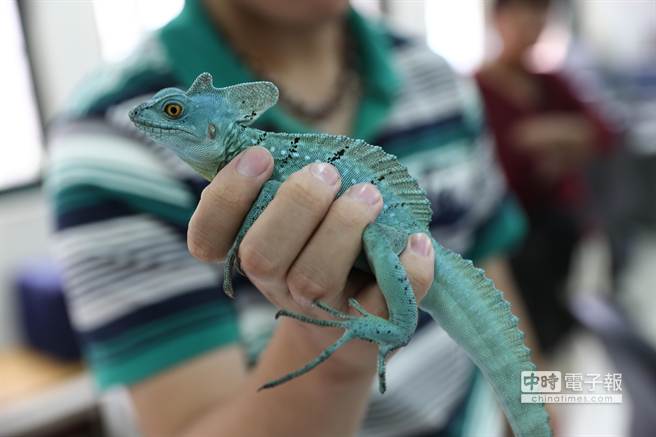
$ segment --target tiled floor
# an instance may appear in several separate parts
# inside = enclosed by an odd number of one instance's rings
[[[616,292],[628,316],[645,338],[656,347],[656,268],[656,234],[652,232],[645,232],[636,239],[631,258],[619,281],[619,288]],[[623,390],[623,404],[566,404],[555,406],[560,436],[574,437],[623,437],[628,435],[631,406],[630,392]],[[580,330],[572,335],[550,362],[551,370],[580,373],[597,373],[604,374],[617,371],[600,341],[590,333]],[[603,238],[597,236],[586,242],[580,250],[570,288],[572,294],[590,293],[605,294],[610,292],[610,282],[608,278],[608,252]]]
[[[557,437],[627,437],[628,419],[630,411],[630,395],[623,391],[623,404],[562,404],[554,406],[558,430]],[[617,372],[600,342],[590,334],[579,330],[573,334],[567,343],[552,362],[552,370],[558,370],[562,372],[585,373],[598,373],[603,375]]]
[[[631,261],[620,282],[621,292],[620,296],[624,307],[640,331],[650,343],[656,347],[656,232],[648,232],[644,231],[636,239],[631,257]]]

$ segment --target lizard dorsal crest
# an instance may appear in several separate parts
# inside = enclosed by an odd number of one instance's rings
[[[260,115],[277,102],[279,93],[277,88],[273,83],[265,81],[252,82],[234,85],[222,88],[215,88],[213,85],[213,79],[210,73],[200,73],[186,93],[190,96],[199,94],[212,93],[220,96],[230,113],[234,115],[236,121],[242,124],[249,124],[256,120]]]
[[[217,91],[213,86],[213,79],[211,73],[204,72],[199,75],[194,81],[188,90],[186,95],[192,95],[210,92]]]

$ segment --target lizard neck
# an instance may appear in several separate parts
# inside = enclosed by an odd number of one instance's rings
[[[222,166],[233,160],[237,155],[247,148],[258,144],[257,140],[259,136],[263,131],[256,129],[247,127],[237,123],[231,123],[229,126],[223,141],[224,141],[225,152]]]

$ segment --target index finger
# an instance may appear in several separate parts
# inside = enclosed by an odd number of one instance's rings
[[[216,261],[224,258],[228,251],[246,215],[257,197],[262,186],[269,178],[273,169],[273,159],[271,155],[265,148],[257,146],[248,149],[236,157],[223,168],[203,191],[196,209],[190,221],[188,230],[187,241],[190,252],[195,257],[203,261]]]

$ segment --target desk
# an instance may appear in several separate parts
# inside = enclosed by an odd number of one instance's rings
[[[24,348],[16,348],[0,352],[0,437],[27,436],[61,436],[64,429],[76,429],[77,426],[98,428],[97,396],[93,382],[81,363],[63,363]]]

